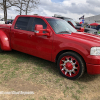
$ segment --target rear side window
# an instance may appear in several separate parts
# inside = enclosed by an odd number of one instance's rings
[[[28,23],[30,19],[30,17],[19,17],[17,20],[14,28],[17,29],[23,30],[27,30]]]
[[[44,21],[45,20],[43,20],[39,18],[35,18],[33,22],[32,28],[31,31],[34,31],[35,27],[36,24],[43,25],[43,29],[46,29],[47,25]]]

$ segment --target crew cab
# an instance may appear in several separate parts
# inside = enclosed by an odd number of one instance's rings
[[[41,16],[29,15],[17,15],[12,24],[6,24],[0,25],[0,51],[11,51],[12,49],[35,56],[51,61],[56,63],[59,70],[60,74],[67,78],[72,80],[81,77],[84,73],[85,70],[87,70],[87,73],[90,74],[100,74],[100,36],[88,33],[80,32],[79,32],[64,20],[58,18]]]

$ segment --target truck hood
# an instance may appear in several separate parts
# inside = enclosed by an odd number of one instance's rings
[[[100,46],[100,36],[99,35],[95,35],[90,33],[76,32],[78,33],[65,34],[62,34],[64,37],[71,38],[81,41],[91,42],[94,43],[92,42],[96,43],[99,43]]]

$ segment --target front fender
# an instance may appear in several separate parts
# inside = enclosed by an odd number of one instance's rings
[[[56,58],[56,57],[58,54],[59,53],[63,51],[73,51],[81,55],[85,61],[86,62],[87,62],[87,58],[86,58],[89,54],[89,46],[83,45],[81,43],[81,45],[74,43],[63,43],[59,45],[59,48],[55,48],[52,55],[52,61],[55,62]]]
[[[11,50],[10,41],[10,40],[6,34],[1,30],[0,31],[0,46],[2,50],[6,51],[10,51]]]

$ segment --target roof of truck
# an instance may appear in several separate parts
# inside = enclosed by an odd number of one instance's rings
[[[39,17],[50,18],[54,18],[55,20],[55,17],[44,16],[36,15],[18,15],[16,16],[28,17],[34,17],[38,16]]]

